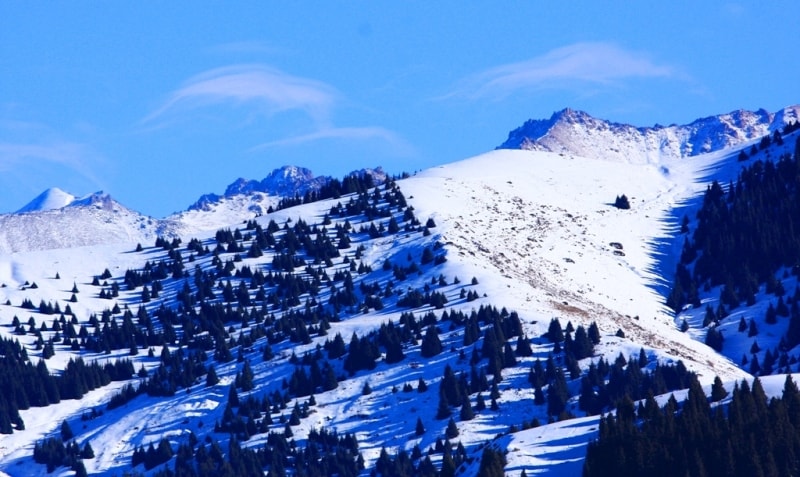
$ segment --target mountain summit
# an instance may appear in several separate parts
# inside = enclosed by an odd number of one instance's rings
[[[229,185],[222,196],[213,193],[203,195],[187,209],[191,211],[209,211],[226,198],[232,198],[238,196],[255,196],[259,204],[255,207],[249,207],[254,211],[265,213],[269,204],[261,196],[267,196],[275,198],[289,198],[297,196],[302,196],[311,191],[318,191],[333,179],[329,176],[314,176],[311,170],[303,167],[286,165],[272,171],[262,180],[239,178]],[[383,183],[386,179],[386,174],[380,166],[374,169],[365,169],[351,172],[350,175],[359,175],[368,174],[372,176],[376,183]]]
[[[756,111],[739,110],[728,113],[699,119],[687,125],[640,127],[595,118],[585,112],[568,108],[554,113],[549,119],[528,120],[520,127],[510,132],[508,138],[498,149],[540,150],[619,162],[640,163],[657,163],[663,158],[681,158],[728,148],[764,136],[800,118],[800,105],[794,105],[773,113],[760,109]]]
[[[74,201],[76,197],[56,187],[53,187],[46,190],[39,195],[23,207],[18,210],[17,213],[25,213],[59,209],[68,205]]]
[[[259,181],[240,178],[229,185],[225,192],[225,196],[231,196],[237,194],[245,194],[253,191],[268,193],[272,195],[287,196],[292,196],[296,194],[303,194],[307,191],[317,188],[324,183],[325,178],[319,178],[315,177],[311,170],[303,167],[293,166],[284,166],[274,170],[263,179]]]

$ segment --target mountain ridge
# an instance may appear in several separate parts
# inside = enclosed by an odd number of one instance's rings
[[[160,236],[171,239],[183,235],[192,235],[202,231],[212,230],[263,215],[278,207],[281,201],[320,190],[335,179],[329,176],[315,176],[309,169],[296,166],[283,166],[272,171],[262,180],[237,179],[227,187],[224,195],[206,194],[185,210],[160,219],[144,215],[119,203],[108,193],[99,191],[79,198],[56,187],[46,190],[15,213],[0,214],[0,252],[10,253],[85,246],[111,242],[134,243],[150,242]],[[388,176],[381,167],[354,170],[346,176],[369,174],[377,185],[385,182]]]
[[[530,119],[521,126],[509,132],[508,137],[497,149],[515,149],[538,150],[589,157],[618,162],[651,163],[657,164],[665,158],[684,158],[736,146],[774,132],[787,124],[800,120],[800,105],[785,107],[773,114],[761,108],[756,111],[738,110],[728,113],[698,119],[686,125],[639,127],[596,118],[585,112],[568,108],[556,112],[548,119]]]
[[[218,204],[225,199],[240,195],[246,195],[256,193],[262,193],[270,196],[291,198],[297,196],[302,196],[311,191],[318,191],[335,178],[331,176],[315,176],[311,170],[304,167],[292,165],[286,165],[273,170],[264,178],[259,180],[239,178],[227,186],[225,192],[221,195],[213,193],[203,195],[194,203],[188,207],[186,211],[201,210],[209,210],[214,204]],[[386,181],[387,175],[380,166],[373,168],[365,168],[351,172],[346,176],[370,174],[377,185]],[[266,213],[265,207],[260,213]]]

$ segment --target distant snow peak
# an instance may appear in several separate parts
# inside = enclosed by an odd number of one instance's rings
[[[316,177],[310,169],[291,165],[286,165],[272,171],[262,180],[239,178],[229,185],[222,196],[213,193],[203,195],[187,209],[191,211],[210,211],[214,205],[219,204],[225,200],[241,195],[265,194],[274,197],[287,197],[302,196],[311,191],[318,191],[333,179],[328,176],[322,176]],[[386,181],[387,175],[381,167],[373,168],[367,168],[352,172],[349,175],[371,175],[376,183],[382,183]]]
[[[118,203],[107,193],[100,191],[80,197],[77,197],[62,190],[56,187],[53,187],[45,191],[35,198],[25,206],[17,211],[16,214],[29,213],[38,213],[76,207],[92,207],[109,211],[121,208],[124,208]]]
[[[157,236],[174,237],[180,225],[170,221],[153,219],[131,210],[117,202],[107,193],[100,191],[78,198],[51,188],[24,208],[24,213],[6,214],[0,215],[0,254],[7,253],[37,251],[117,243],[132,244],[150,242]]]
[[[97,192],[93,193],[75,200],[68,205],[70,207],[96,207],[94,208],[110,211],[122,206],[113,199],[109,194],[102,191]]]
[[[768,134],[800,118],[800,106],[791,106],[774,113],[761,109],[755,111],[739,110],[724,114],[698,119],[687,125],[640,127],[595,118],[585,112],[568,108],[556,112],[548,119],[528,120],[520,127],[510,132],[507,140],[498,149],[540,150],[619,162],[642,163],[658,163],[661,159],[687,157],[731,147]]]
[[[314,190],[318,189],[327,182],[329,178],[323,177],[316,179],[310,169],[296,166],[284,166],[273,171],[261,181],[259,191],[276,195],[285,196],[289,195],[302,194],[310,190]]]
[[[59,209],[68,205],[76,199],[73,195],[66,192],[56,187],[52,187],[44,191],[30,202],[16,212],[17,213],[27,213]]]
[[[219,201],[224,197],[217,194],[211,193],[202,195],[194,204],[189,206],[188,210],[206,211],[210,211],[213,205],[220,202]]]

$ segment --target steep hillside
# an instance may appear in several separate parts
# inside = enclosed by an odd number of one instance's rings
[[[555,349],[543,336],[552,317],[584,329],[595,323],[601,333],[592,358],[582,358],[579,367],[584,370],[602,357],[609,361],[644,351],[646,370],[681,359],[708,384],[716,373],[730,380],[747,375],[706,347],[677,330],[652,287],[659,278],[651,244],[669,235],[669,205],[699,190],[698,169],[624,165],[534,151],[499,151],[425,172],[396,184],[410,208],[387,186],[355,195],[293,207],[260,217],[248,225],[230,224],[242,234],[234,250],[225,233],[205,233],[196,238],[132,253],[134,246],[59,250],[6,256],[0,299],[0,320],[8,337],[22,340],[34,360],[45,351],[36,349],[37,335],[47,342],[56,332],[46,311],[20,308],[21,301],[69,304],[77,327],[93,328],[90,317],[119,304],[120,310],[107,315],[118,325],[127,306],[136,318],[143,306],[150,318],[133,320],[137,345],[123,335],[118,345],[77,341],[82,356],[95,363],[130,358],[136,371],[144,367],[150,382],[132,378],[143,392],[123,406],[108,410],[106,404],[126,381],[114,382],[84,394],[81,398],[48,405],[46,414],[35,407],[19,411],[25,427],[0,438],[5,453],[3,470],[12,474],[21,467],[27,475],[45,473],[46,467],[29,461],[33,444],[68,422],[81,445],[90,441],[95,457],[82,461],[89,472],[110,475],[132,468],[137,450],[166,439],[174,450],[193,434],[229,446],[227,426],[231,389],[238,388],[238,398],[285,395],[283,404],[271,410],[271,425],[252,415],[256,428],[247,432],[246,449],[257,449],[267,442],[268,431],[285,435],[292,410],[311,399],[295,382],[298,370],[311,371],[295,360],[319,354],[337,376],[337,386],[313,390],[314,403],[290,429],[294,439],[305,446],[314,429],[336,429],[340,434],[355,433],[366,468],[378,465],[383,447],[393,454],[435,447],[448,432],[449,418],[437,419],[437,390],[444,386],[448,367],[465,377],[482,369],[492,377],[492,360],[485,337],[492,334],[491,320],[479,324],[482,340],[467,346],[463,322],[440,314],[470,313],[488,305],[514,312],[496,317],[503,322],[518,316],[520,330],[508,329],[506,348],[522,351],[519,339],[530,343],[532,351],[502,365],[495,391],[479,387],[468,395],[476,416],[457,420],[457,440],[465,449],[452,457],[465,473],[478,458],[482,444],[509,429],[547,420],[550,405],[534,405],[536,391],[526,378],[536,360],[546,360]],[[166,322],[161,305],[187,313],[187,286],[199,311],[203,302],[235,305],[254,314],[244,327],[242,317],[220,318],[224,327],[195,330],[191,335],[209,337],[201,374],[171,391],[153,390],[153,377],[170,371],[169,356],[194,352],[181,315]],[[390,321],[402,329],[410,326],[402,314],[409,311],[437,325],[441,351],[424,351],[425,325],[402,348],[402,359],[385,342],[374,364],[355,366],[353,334],[364,337]],[[315,265],[309,247],[302,255],[304,266],[286,268],[289,227],[300,235],[306,226],[317,229],[327,222],[325,235],[339,242],[340,257]],[[313,279],[319,266],[332,281],[315,292],[298,290],[293,302],[278,283],[260,288],[242,274],[245,266],[268,274],[289,270],[303,280]],[[187,275],[158,277],[158,296],[153,296],[154,281],[136,282],[130,271],[157,270],[162,260],[170,270],[179,255]],[[55,341],[48,368],[63,369],[73,347]],[[258,233],[254,223],[275,236],[276,244],[251,255]],[[300,327],[295,320],[316,307],[329,328],[322,335],[313,319]],[[574,468],[574,454],[569,458],[547,458],[549,473]],[[340,359],[324,345],[338,334],[350,345]],[[615,209],[609,204],[620,192],[631,196],[632,211]],[[237,386],[246,363],[252,370],[254,387]],[[164,347],[161,333],[173,328],[178,340]],[[353,297],[341,294],[349,289],[341,273],[353,273]],[[213,369],[220,382],[206,387],[205,369]],[[571,413],[582,414],[575,394],[566,404]],[[33,325],[14,332],[14,316]],[[245,284],[251,305],[242,308],[241,284]],[[448,465],[436,451],[429,461],[435,466]],[[349,244],[341,243],[344,224],[351,226]],[[214,278],[207,290],[199,270]],[[581,378],[572,376],[567,384],[575,390]],[[111,277],[91,284],[107,268]],[[472,372],[467,357],[479,352]],[[592,430],[580,427],[583,443]],[[492,408],[478,404],[492,395]],[[112,297],[113,284],[119,284],[119,297]],[[431,390],[417,390],[421,378]],[[259,313],[263,298],[272,304]],[[528,462],[517,469],[540,468]],[[219,355],[221,345],[232,355]],[[426,430],[418,435],[418,419]],[[310,336],[295,335],[305,328]]]
[[[703,343],[708,332],[699,308],[688,307],[678,316],[664,305],[683,246],[684,215],[690,229],[709,181],[730,182],[750,163],[775,159],[791,149],[795,133],[781,146],[759,148],[759,138],[711,153],[684,157],[655,151],[654,161],[619,161],[602,153],[609,142],[598,141],[598,153],[585,157],[565,151],[503,149],[435,168],[401,179],[331,181],[303,198],[275,196],[243,180],[227,195],[161,221],[139,216],[101,193],[58,208],[0,217],[6,244],[0,253],[0,383],[11,392],[0,395],[0,471],[10,475],[168,475],[190,470],[200,476],[281,474],[313,475],[478,474],[482,456],[505,455],[505,474],[580,476],[587,443],[598,436],[599,414],[612,412],[622,398],[683,401],[695,376],[708,392],[716,375],[732,390],[736,380],[753,379],[739,358],[752,337],[733,336],[721,354]],[[774,297],[764,291],[757,295],[758,303],[720,322],[726,333],[747,313],[760,314]],[[762,347],[778,346],[781,323],[757,336]],[[639,150],[638,140],[620,129],[613,136],[631,150]],[[768,394],[778,395],[782,378],[764,377]],[[788,291],[797,288],[797,278],[786,273],[776,277]],[[721,291],[705,290],[702,303],[714,304]]]
[[[458,258],[488,274],[486,282],[516,308],[540,317],[560,316],[578,323],[594,320],[609,334],[621,326],[634,342],[672,352],[681,358],[700,363],[709,362],[709,350],[704,346],[698,346],[675,329],[671,311],[664,306],[664,298],[654,290],[670,269],[663,270],[656,254],[656,245],[671,238],[675,230],[671,212],[673,206],[705,187],[699,180],[702,167],[718,159],[710,157],[688,165],[677,161],[660,168],[644,164],[621,164],[533,151],[500,150],[483,156],[426,171],[404,182],[403,186],[417,209],[434,217],[442,226],[442,239]],[[713,372],[732,377],[740,375],[730,363],[713,359]],[[610,205],[619,194],[629,195],[632,205],[631,210],[616,209]]]

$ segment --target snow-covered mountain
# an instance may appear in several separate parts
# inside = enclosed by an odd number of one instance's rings
[[[186,210],[161,219],[146,216],[128,208],[116,201],[109,194],[98,192],[80,198],[56,188],[49,188],[15,213],[0,215],[0,253],[9,253],[115,243],[150,243],[158,236],[169,238],[194,235],[260,216],[277,207],[281,199],[304,195],[307,191],[317,191],[333,179],[328,176],[315,177],[309,169],[293,166],[284,166],[273,171],[261,181],[238,179],[228,186],[224,195],[208,194],[203,196]],[[376,184],[384,183],[388,177],[381,168],[355,170],[348,175],[370,175]]]
[[[22,212],[0,215],[0,253],[22,252],[115,243],[152,242],[158,235],[171,237],[176,235],[176,226],[168,221],[162,221],[143,215],[124,206],[116,201],[107,193],[99,192],[78,198],[55,188],[46,191],[23,208]]]
[[[766,326],[761,318],[772,297],[760,289],[754,305],[740,307],[718,325],[727,333],[722,354],[704,345],[703,309],[687,309],[678,317],[665,306],[665,288],[672,280],[683,239],[678,232],[681,216],[694,216],[710,179],[728,184],[750,162],[775,159],[794,150],[798,132],[740,162],[738,152],[759,142],[755,131],[796,117],[797,108],[788,108],[762,126],[758,115],[719,116],[752,136],[731,148],[712,141],[714,153],[678,154],[682,147],[651,150],[649,160],[626,160],[609,153],[609,145],[642,152],[644,132],[570,112],[572,124],[558,117],[539,137],[573,124],[585,152],[504,149],[427,170],[360,195],[350,194],[266,213],[286,194],[292,196],[317,179],[302,168],[282,168],[260,181],[236,180],[225,193],[191,210],[160,220],[140,216],[102,192],[58,206],[60,193],[49,193],[28,212],[0,217],[0,337],[21,341],[35,366],[50,344],[56,353],[45,361],[48,371],[58,374],[74,356],[103,365],[130,358],[137,372],[169,382],[160,372],[172,356],[199,354],[201,374],[163,395],[141,391],[116,408],[107,405],[126,385],[141,386],[147,378],[135,377],[96,388],[79,398],[19,411],[25,427],[0,436],[0,475],[51,475],[31,458],[35,442],[58,435],[61,424],[68,422],[79,445],[90,443],[95,457],[83,460],[90,476],[159,471],[132,464],[138,451],[165,439],[173,450],[192,442],[213,443],[229,458],[233,433],[222,429],[235,416],[258,421],[237,443],[247,449],[264,449],[276,435],[285,435],[302,448],[319,429],[355,434],[366,469],[359,475],[368,476],[383,452],[428,455],[437,468],[443,465],[442,441],[463,445],[457,475],[477,475],[482,448],[488,443],[506,452],[506,475],[579,476],[587,443],[598,435],[598,417],[585,415],[579,406],[580,378],[569,376],[567,409],[578,418],[548,424],[547,405],[539,404],[528,376],[537,360],[544,361],[556,351],[544,335],[552,317],[576,327],[596,324],[600,338],[592,354],[576,363],[583,374],[602,357],[609,362],[643,352],[646,371],[681,360],[708,389],[715,375],[722,378],[730,392],[736,379],[753,379],[738,359],[750,351],[752,338],[735,330],[743,315],[760,322],[760,356],[778,344],[789,320]],[[521,335],[502,344],[513,354],[522,339],[532,347],[531,355],[514,355],[496,378],[496,390],[468,391],[466,399],[477,410],[467,419],[451,405],[458,436],[450,434],[448,420],[435,417],[447,367],[462,379],[487,367],[486,340],[467,343],[465,327],[455,316],[488,307],[518,314]],[[347,371],[352,336],[367,337],[389,322],[398,330],[407,326],[408,312],[437,332],[442,348],[432,357],[423,352],[425,329],[410,331],[397,358],[382,344],[373,366]],[[301,397],[290,392],[318,356],[329,357],[337,334],[350,344],[347,353],[326,360],[337,383],[333,389],[317,387]],[[109,349],[85,349],[105,330],[120,326],[141,335],[141,346],[106,343]],[[228,396],[238,388],[238,398],[272,399],[271,406],[249,415]],[[130,280],[129,270],[156,274],[160,263],[169,265],[158,280],[160,289]],[[216,319],[228,320],[201,333],[170,313],[183,314],[191,306],[198,328]],[[62,324],[57,313],[21,306],[25,301],[71,307]],[[780,395],[782,376],[764,377],[767,394]],[[702,291],[703,305],[715,306],[721,293],[718,287]],[[798,278],[788,272],[778,277],[789,294],[798,287]],[[619,194],[627,194],[631,208],[623,211],[610,205]],[[183,242],[153,247],[156,236],[180,237]],[[495,336],[495,324],[480,322],[479,337]],[[423,302],[420,297],[435,292],[447,303]],[[159,342],[164,328],[177,334],[172,343]],[[252,373],[252,388],[241,385],[246,365]],[[286,262],[289,249],[296,249],[302,263]],[[702,142],[712,136],[710,126],[693,137]],[[246,310],[246,319],[227,319],[237,308]],[[319,313],[336,308],[335,318],[322,320]],[[313,315],[305,327],[297,324],[303,312]],[[205,371],[213,369],[219,382],[209,383]],[[68,325],[78,337],[67,345]],[[333,241],[336,252],[323,246],[325,237]],[[259,234],[272,228],[274,242]],[[494,404],[478,409],[485,398]],[[682,402],[686,391],[673,393]]]
[[[76,197],[56,187],[54,187],[45,191],[16,212],[18,213],[35,212],[59,209],[69,205],[76,200]]]
[[[250,210],[260,213],[266,213],[269,206],[274,204],[264,200],[265,197],[283,198],[303,195],[310,191],[317,191],[330,182],[333,178],[329,176],[316,176],[307,168],[295,166],[284,166],[274,170],[262,180],[239,178],[228,186],[223,195],[211,194],[204,195],[188,208],[189,211],[209,211],[226,199],[235,198],[238,203],[249,201],[241,196],[253,196],[246,207]],[[364,169],[351,172],[350,175],[370,175],[377,185],[386,181],[386,174],[381,167],[373,169]]]
[[[254,192],[263,192],[278,196],[290,197],[296,194],[302,195],[309,190],[315,190],[322,186],[328,179],[324,177],[315,177],[311,170],[303,167],[293,166],[284,166],[273,171],[263,179],[259,181],[239,178],[227,187],[224,195],[229,196]]]
[[[657,163],[663,158],[678,158],[698,155],[732,147],[763,136],[800,119],[800,106],[796,105],[771,113],[763,109],[756,111],[737,110],[729,113],[700,119],[686,125],[639,127],[597,119],[584,112],[568,108],[554,113],[549,119],[528,120],[520,127],[510,132],[507,140],[497,148],[502,149],[515,149],[538,150],[595,158],[619,162],[644,163]]]

